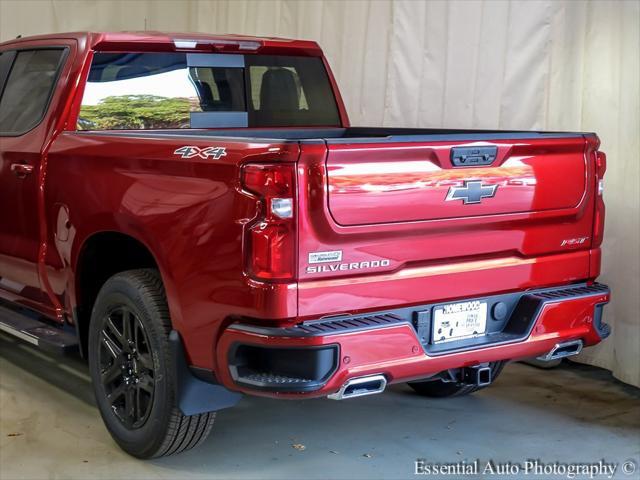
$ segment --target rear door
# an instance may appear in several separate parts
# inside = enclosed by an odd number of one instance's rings
[[[39,205],[38,201],[43,147],[50,134],[54,118],[49,112],[58,76],[69,53],[69,46],[62,45],[55,47],[36,44],[20,44],[19,48],[2,52],[2,68],[7,74],[0,97],[0,207],[2,211],[0,218],[0,295],[12,300],[21,301],[35,308],[50,306],[49,299],[42,289],[38,273],[38,261],[40,238]]]
[[[580,134],[513,135],[444,136],[420,139],[328,139],[324,154],[318,145],[303,145],[301,160],[300,203],[299,307],[301,315],[317,314],[322,310],[347,311],[437,300],[571,282],[588,276],[594,200],[594,152],[588,152],[586,139]]]

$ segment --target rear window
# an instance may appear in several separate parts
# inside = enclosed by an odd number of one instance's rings
[[[63,48],[57,49],[29,50],[18,51],[16,55],[8,75],[0,103],[0,131],[4,135],[19,135],[27,132],[40,123],[46,111],[65,52]]]
[[[313,57],[214,54],[155,53],[95,53],[84,94],[77,124],[79,130],[153,129],[249,127],[325,126],[340,126],[339,114],[326,70],[320,58]]]

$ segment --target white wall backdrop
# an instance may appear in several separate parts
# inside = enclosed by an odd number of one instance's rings
[[[183,0],[0,0],[0,41],[20,35],[79,30],[156,30],[254,34],[313,39],[319,42],[327,54],[342,90],[353,124],[360,125],[569,130],[596,131],[608,156],[605,197],[608,209],[602,281],[611,285],[615,296],[605,315],[615,330],[611,339],[581,355],[584,361],[611,369],[619,379],[640,387],[640,44],[640,1],[584,1],[575,0],[505,1],[488,0],[446,1],[353,1],[237,0],[233,1]]]

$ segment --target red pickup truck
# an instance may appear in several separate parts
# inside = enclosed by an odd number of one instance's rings
[[[599,282],[604,215],[602,192],[606,161],[596,134],[580,133],[351,127],[338,88],[320,48],[314,42],[255,37],[146,33],[68,33],[16,39],[0,44],[0,329],[47,350],[66,352],[78,349],[88,360],[99,410],[116,443],[134,456],[148,458],[184,451],[201,443],[210,432],[216,411],[233,406],[243,394],[296,399],[319,397],[342,399],[382,392],[389,383],[407,382],[419,395],[445,397],[469,393],[493,383],[506,361],[535,357],[549,360],[574,355],[610,334],[601,316],[610,290]]]

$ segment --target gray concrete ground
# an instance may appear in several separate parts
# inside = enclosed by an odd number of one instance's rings
[[[548,372],[521,364],[510,364],[494,386],[469,397],[434,401],[414,395],[406,385],[395,385],[382,395],[337,402],[324,399],[308,401],[281,401],[245,397],[236,408],[220,412],[210,438],[198,449],[178,456],[144,462],[129,457],[118,449],[104,428],[92,398],[87,369],[79,359],[52,357],[0,334],[0,478],[122,478],[179,479],[336,478],[413,478],[417,458],[440,463],[472,462],[479,458],[482,471],[486,462],[522,464],[522,470],[508,478],[568,478],[564,476],[524,474],[524,461],[534,458],[546,463],[596,462],[602,460],[619,464],[615,478],[640,478],[638,470],[631,476],[622,474],[622,464],[627,461],[640,468],[640,391],[613,380],[606,371],[570,364]],[[304,445],[304,450],[294,449],[293,444]],[[454,473],[447,478],[461,478]]]

